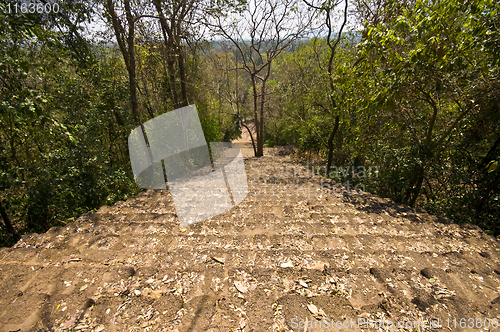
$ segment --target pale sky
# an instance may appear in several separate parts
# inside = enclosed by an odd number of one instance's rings
[[[96,41],[115,41],[114,33],[112,29],[108,28],[106,22],[103,21],[102,17],[98,17],[96,16],[91,24],[86,24],[85,29],[84,35]],[[340,28],[343,20],[344,1],[338,7],[337,12],[333,14],[334,30],[336,34]],[[355,29],[356,28],[361,30],[362,26],[356,26],[349,22],[344,29],[344,32]],[[206,39],[210,39],[210,31],[205,29],[203,33]],[[313,24],[315,25],[324,20],[324,17],[319,17]],[[242,35],[244,39],[249,39],[250,36],[248,32],[246,32]],[[293,21],[289,21],[287,24],[288,27],[293,27],[294,23]],[[239,17],[238,19],[241,24],[244,20]],[[234,16],[229,18],[234,20]]]

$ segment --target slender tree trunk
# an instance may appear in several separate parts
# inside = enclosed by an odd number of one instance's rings
[[[261,136],[260,125],[261,121],[258,106],[257,84],[255,75],[251,75],[251,79],[253,91],[254,107],[254,112],[255,124],[256,132],[257,150],[255,156],[259,157],[263,156],[263,151],[262,147],[260,143],[262,138]]]
[[[256,146],[255,141],[253,137],[253,135],[249,127],[245,124],[241,118],[240,117],[240,121],[242,125],[242,126],[246,128],[248,132],[251,139],[252,145],[254,152],[255,157],[257,154]]]
[[[412,208],[414,207],[418,198],[419,197],[425,175],[425,171],[424,166],[429,157],[432,153],[433,146],[437,146],[432,144],[432,134],[435,123],[439,110],[436,102],[432,98],[429,94],[424,95],[427,99],[428,104],[430,105],[433,110],[433,113],[429,121],[429,127],[428,127],[424,145],[421,148],[419,152],[422,164],[415,167],[415,176],[410,179],[409,186],[410,189],[415,188],[407,194],[405,199]]]
[[[339,127],[339,120],[340,116],[338,114],[335,118],[335,120],[334,127],[330,135],[328,142],[328,157],[326,171],[326,176],[328,176],[332,165],[333,155],[333,148],[334,150],[333,142]]]
[[[133,115],[136,123],[140,124],[138,107],[137,92],[136,88],[137,88],[136,84],[135,69],[135,64],[134,67],[129,73],[129,85],[131,101]]]
[[[179,70],[180,80],[182,98],[181,105],[186,107],[189,103],[187,92],[186,77],[185,63],[184,56],[181,49],[180,50],[180,45],[178,45],[178,55],[177,53]]]
[[[128,34],[127,41],[128,45],[129,61],[129,80],[130,94],[133,114],[135,119],[136,123],[140,124],[140,120],[138,108],[137,91],[136,71],[135,54],[135,23],[132,14],[129,0],[124,1],[125,6],[126,14],[128,25]]]
[[[142,75],[143,79],[143,84],[144,94],[140,88],[139,91],[139,92],[145,96],[145,106],[150,118],[153,118],[154,116],[154,112],[151,105],[150,99],[150,95],[147,82],[145,73],[143,71]]]
[[[334,7],[330,8],[330,7],[325,8],[326,14],[326,20],[325,22],[328,29],[327,37],[326,38],[328,46],[330,50],[330,54],[327,69],[330,92],[330,98],[332,109],[336,114],[334,120],[334,127],[329,137],[327,146],[328,150],[328,154],[326,172],[328,177],[332,164],[333,156],[333,141],[338,131],[340,118],[340,114],[339,110],[336,110],[337,104],[333,96],[333,92],[335,91],[335,87],[333,79],[333,61],[336,54],[337,46],[338,46],[342,36],[342,32],[347,22],[347,18],[348,0],[345,0],[344,18],[336,39],[334,43],[331,43],[332,33],[332,24],[330,14]]]
[[[177,88],[177,82],[175,66],[174,51],[175,48],[172,31],[164,15],[160,2],[156,0],[154,2],[160,20],[160,24],[164,40],[164,44],[166,48],[167,56],[167,62],[168,74],[170,82],[170,87],[174,104],[176,108],[179,108],[181,105]]]
[[[418,176],[415,188],[415,191],[414,191],[410,201],[409,204],[412,208],[414,207],[418,197],[419,197],[423,181],[424,177],[423,171],[422,169],[422,173]]]
[[[262,78],[261,93],[260,108],[259,113],[260,117],[258,127],[256,123],[256,129],[258,134],[257,139],[257,157],[263,156],[264,134],[264,123],[265,115],[264,117],[265,103],[266,83],[269,76],[270,76],[271,66],[271,61],[267,65],[266,75]],[[256,93],[253,101],[257,102]],[[256,89],[256,83],[255,86]]]
[[[124,58],[125,63],[129,76],[129,86],[132,110],[133,116],[136,123],[141,124],[138,109],[136,85],[136,74],[134,41],[135,35],[135,24],[130,5],[130,0],[125,0],[124,2],[126,14],[126,18],[128,25],[128,35],[126,39],[127,43],[125,46],[123,26],[119,20],[115,10],[113,0],[107,0],[108,11],[111,17],[113,27],[118,44]]]
[[[17,233],[14,229],[6,211],[2,203],[2,201],[0,198],[0,214],[2,218],[6,229],[9,233],[13,235],[16,240],[20,239],[19,238],[19,236]]]
[[[121,116],[117,110],[113,109],[111,109],[112,112],[116,120],[118,125],[122,127],[124,126],[124,122]]]
[[[418,165],[413,168],[413,176],[409,179],[408,186],[409,190],[406,194],[404,198],[405,202],[413,208],[420,193],[424,177],[425,177],[425,172],[423,166]]]
[[[500,182],[500,172],[497,172],[497,174],[495,178],[490,182],[484,191],[484,193],[476,209],[476,215],[479,217],[482,211],[484,206],[490,197],[490,195],[489,195],[491,191],[492,190],[497,187],[499,182]]]
[[[177,89],[177,87],[175,69],[173,56],[170,54],[167,57],[167,66],[168,68],[170,81],[171,89],[172,94],[174,103],[176,108],[180,107],[179,97]],[[170,53],[170,51],[168,50],[166,51]]]
[[[262,83],[261,90],[261,96],[260,113],[260,117],[259,126],[257,129],[260,133],[258,144],[257,148],[258,156],[263,156],[264,135],[264,118],[265,98],[265,86],[266,82],[265,79]]]

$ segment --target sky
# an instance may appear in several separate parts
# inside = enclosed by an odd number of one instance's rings
[[[84,32],[84,36],[93,40],[96,42],[103,41],[107,41],[116,42],[113,32],[102,17],[98,16],[94,17],[92,22],[85,25]],[[332,14],[332,20],[335,33],[337,33],[343,21],[343,12],[345,4],[343,1],[338,7],[338,10]],[[220,40],[220,38],[214,38],[208,29],[200,29],[203,38],[209,40],[211,39]],[[344,29],[344,32],[350,30],[363,28],[360,26],[356,26],[349,22]],[[298,22],[289,21],[287,25],[288,27],[292,27],[298,25]],[[323,17],[319,17],[313,24],[318,25],[325,19]],[[326,30],[320,30],[315,32],[321,36],[326,36]],[[250,35],[248,31],[242,34],[243,39],[249,39]],[[244,21],[240,16],[238,19],[241,24]],[[234,20],[234,17],[230,18]]]

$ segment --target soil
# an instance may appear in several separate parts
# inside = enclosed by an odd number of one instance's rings
[[[0,249],[0,331],[246,331],[382,331],[390,322],[395,326],[389,331],[497,331],[500,324],[500,253],[497,239],[470,225],[459,226],[449,221],[368,193],[347,192],[335,183],[311,173],[292,160],[292,148],[268,148],[262,158],[255,158],[248,140],[239,142],[244,154],[250,193],[242,203],[221,215],[185,228],[180,227],[169,191],[149,190],[111,207],[105,206],[95,213],[83,215],[74,223],[50,229],[47,233],[25,235],[14,247]]]

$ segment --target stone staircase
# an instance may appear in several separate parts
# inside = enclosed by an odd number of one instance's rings
[[[458,226],[447,221],[370,194],[344,195],[332,190],[318,176],[286,177],[275,175],[271,170],[298,166],[278,150],[268,149],[265,158],[245,158],[250,193],[241,204],[221,215],[185,228],[179,226],[169,191],[147,191],[111,207],[104,206],[95,214],[82,216],[74,223],[50,229],[47,233],[26,235],[12,248],[0,249],[0,331],[339,331],[375,331],[382,320],[396,325],[394,331],[415,331],[417,322],[427,322],[418,331],[472,331],[481,324],[477,331],[500,331],[500,257],[498,241],[474,226]],[[345,326],[330,327],[335,321]],[[282,189],[292,182],[291,189]]]

